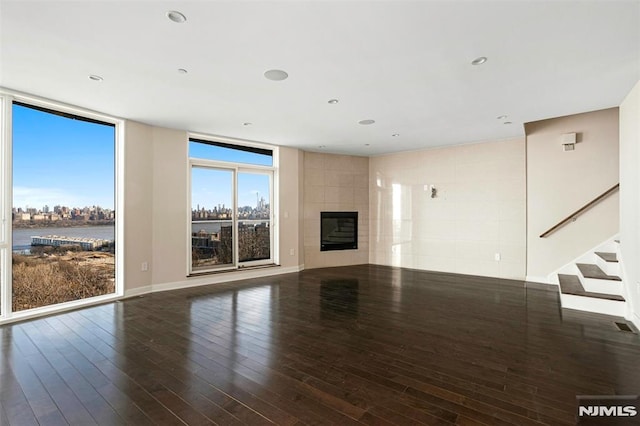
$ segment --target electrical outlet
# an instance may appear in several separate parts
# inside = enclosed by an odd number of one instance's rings
[[[501,259],[501,254],[499,253],[495,253],[494,257],[495,261],[500,261]]]
[[[148,261],[147,263],[146,261],[141,263],[141,271],[148,271]]]
[[[289,254],[292,256],[296,255],[295,254],[295,249],[290,249]]]

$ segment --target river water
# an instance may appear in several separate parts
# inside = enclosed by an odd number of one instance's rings
[[[115,226],[86,226],[84,227],[55,227],[33,228],[13,228],[13,240],[12,247],[14,251],[21,251],[30,250],[31,236],[40,236],[53,235],[69,237],[92,238],[111,240],[115,240]],[[231,226],[232,221],[205,221],[199,222],[197,221],[192,223],[192,232],[195,233],[202,230],[208,233],[216,233],[220,231],[221,225],[226,226]],[[260,223],[268,223],[268,220],[240,220],[241,224],[254,225]]]
[[[13,229],[13,236],[12,249],[15,251],[22,251],[30,249],[31,236],[40,236],[53,235],[69,237],[89,238],[93,238],[111,240],[115,240],[115,226],[87,226],[85,227],[56,227],[32,228],[22,229],[24,228]]]

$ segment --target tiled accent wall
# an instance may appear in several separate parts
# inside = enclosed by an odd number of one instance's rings
[[[312,268],[332,266],[340,266],[369,263],[369,158],[363,157],[325,154],[309,152],[304,152],[304,262],[305,268]],[[358,250],[331,251],[320,252],[320,215],[320,211],[358,211]]]
[[[370,263],[438,271],[524,280],[526,267],[526,216],[525,149],[524,138],[372,157],[370,161]],[[436,198],[431,198],[430,185],[434,185],[437,191]]]

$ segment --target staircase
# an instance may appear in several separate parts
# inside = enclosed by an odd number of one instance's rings
[[[621,269],[618,261],[619,241],[614,239],[602,244],[559,270],[557,274],[557,281],[560,291],[561,304],[563,308],[573,309],[615,316],[625,317],[627,313],[627,303],[624,297],[625,289],[620,274]]]

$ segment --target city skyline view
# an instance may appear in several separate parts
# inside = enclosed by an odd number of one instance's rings
[[[232,206],[232,172],[228,169],[217,169],[197,166],[192,168],[191,177],[191,207],[193,211],[199,206],[208,209],[222,205],[228,208]],[[189,157],[233,163],[244,163],[253,165],[272,166],[273,162],[273,156],[218,146],[191,140],[189,144]],[[269,175],[259,173],[238,171],[237,176],[237,186],[238,208],[248,206],[257,207],[261,196],[270,204],[270,188]]]
[[[194,210],[204,208],[208,210],[223,204],[226,208],[232,208],[232,175],[231,171],[206,168],[193,167],[191,177],[191,209]],[[270,188],[269,175],[264,174],[239,172],[237,175],[238,195],[238,208],[247,206],[256,207],[262,197],[268,205],[270,200],[269,192]],[[228,157],[232,157],[231,153]]]
[[[51,209],[57,205],[80,209],[95,206],[113,210],[115,206],[115,127],[61,116],[14,103],[12,110],[13,120],[13,207],[25,210],[32,208],[42,210],[46,205]],[[192,210],[198,205],[210,208],[223,204],[227,207],[232,207],[231,179],[226,180],[217,174],[213,180],[210,172],[208,177],[201,179],[194,175],[191,194]],[[189,156],[233,163],[257,164],[271,166],[273,160],[271,156],[191,142],[189,146]],[[268,175],[239,172],[237,176],[238,192],[238,207],[257,206],[261,197],[270,203],[270,184]]]

